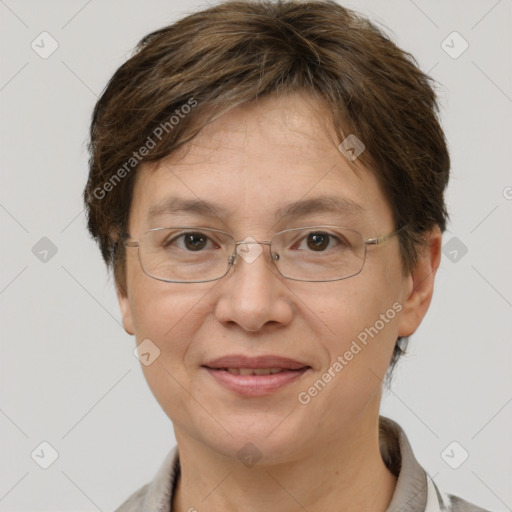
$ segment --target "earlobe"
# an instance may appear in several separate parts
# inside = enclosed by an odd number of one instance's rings
[[[117,295],[121,313],[123,326],[126,332],[131,335],[134,335],[133,321],[130,301],[127,293],[123,293],[118,288]]]
[[[408,277],[406,295],[403,302],[403,308],[398,331],[398,335],[405,337],[412,335],[417,329],[424,317],[429,307],[432,298],[434,285],[435,276],[440,263],[441,253],[442,233],[437,225],[426,237],[427,245],[420,248],[417,263],[413,271]]]

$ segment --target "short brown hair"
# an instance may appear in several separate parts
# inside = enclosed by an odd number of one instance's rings
[[[162,138],[144,157],[144,162],[157,162],[194,138],[204,126],[224,113],[265,96],[306,91],[327,105],[340,142],[349,134],[353,134],[364,143],[366,149],[357,159],[374,173],[393,210],[396,227],[408,226],[400,234],[400,246],[404,271],[411,271],[416,264],[419,246],[427,232],[437,225],[444,232],[447,219],[444,191],[448,181],[450,162],[446,141],[437,116],[439,112],[433,79],[420,70],[413,56],[399,48],[375,25],[363,17],[331,0],[237,0],[227,1],[188,16],[173,24],[148,34],[139,42],[132,57],[115,72],[95,106],[90,131],[90,172],[84,195],[90,233],[98,242],[107,266],[113,268],[116,287],[126,294],[125,257],[124,246],[118,242],[120,234],[126,231],[136,171],[140,160],[134,156],[160,127]],[[195,106],[182,116],[184,105]],[[398,342],[393,363],[401,352]],[[179,116],[177,125],[170,119]]]

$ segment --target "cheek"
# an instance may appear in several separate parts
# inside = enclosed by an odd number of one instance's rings
[[[196,333],[204,324],[209,312],[206,298],[210,289],[216,283],[188,284],[183,284],[159,282],[144,275],[138,275],[133,278],[131,290],[132,297],[131,304],[135,334],[138,343],[149,338],[160,350],[159,361],[167,368],[180,373],[180,369],[194,362],[194,348],[193,341],[196,337]]]
[[[317,316],[320,323],[324,325],[326,330],[337,339],[346,341],[355,337],[366,328],[375,324],[379,319],[381,314],[385,314],[387,310],[391,308],[399,296],[399,292],[396,286],[392,286],[391,282],[385,281],[381,283],[376,279],[360,279],[356,276],[350,281],[342,281],[337,291],[324,290],[314,295],[310,294],[308,299],[304,301],[311,312]],[[386,326],[394,323],[395,311],[390,311],[389,318]]]
[[[355,282],[356,286],[346,287],[342,293],[330,295],[327,308],[325,297],[317,300],[317,305],[309,304],[311,310],[318,314],[316,320],[317,332],[322,329],[321,335],[316,340],[327,357],[323,358],[323,366],[314,377],[306,382],[299,400],[316,419],[317,424],[332,425],[332,431],[327,428],[325,435],[339,436],[339,426],[346,423],[347,429],[353,420],[365,412],[371,402],[377,408],[375,399],[379,396],[383,380],[388,367],[396,339],[398,324],[397,320],[401,305],[392,299],[392,295],[386,295],[380,290],[370,293]]]
[[[331,366],[336,361],[342,360],[343,370],[335,373],[343,374],[352,381],[366,380],[372,371],[379,376],[383,376],[387,368],[397,336],[398,326],[398,319],[402,306],[397,300],[399,292],[386,284],[379,287],[377,279],[369,286],[365,281],[354,278],[352,283],[345,282],[343,288],[337,293],[329,293],[329,301],[324,300],[327,294],[318,293],[314,302],[309,301],[310,319],[317,324],[319,335],[317,340],[328,357],[324,363]]]
[[[189,373],[197,362],[194,340],[198,338],[197,332],[204,324],[207,307],[202,299],[208,291],[203,284],[201,291],[190,285],[170,284],[142,278],[132,289],[133,297],[132,306],[135,334],[138,343],[152,341],[149,345],[158,355],[150,364],[141,366],[145,378],[152,392],[164,411],[172,418],[178,418],[190,406],[190,396],[187,391],[189,387]]]

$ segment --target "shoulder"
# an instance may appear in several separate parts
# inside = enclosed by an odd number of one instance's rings
[[[484,509],[466,501],[463,499],[452,495],[448,495],[448,502],[446,510],[448,512],[492,512],[487,509]]]
[[[139,489],[128,497],[114,512],[166,512],[170,510],[174,488],[180,473],[179,455],[176,445],[167,455],[152,480],[144,485]]]
[[[392,499],[386,512],[446,512],[491,512],[487,510],[470,503],[456,496],[443,492],[420,464],[415,456],[406,434],[399,424],[388,418],[380,415],[379,422],[379,439],[382,458],[388,467],[398,478]]]
[[[492,512],[487,509],[484,509],[461,498],[444,492],[436,485],[431,477],[426,473],[427,481],[427,503],[425,508],[425,512]]]

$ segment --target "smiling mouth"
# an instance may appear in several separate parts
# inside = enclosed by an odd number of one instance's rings
[[[263,368],[234,368],[220,367],[214,368],[207,366],[202,366],[214,379],[225,388],[241,396],[250,397],[259,397],[271,394],[296,381],[313,369],[309,366],[303,366],[299,368],[281,368],[277,367]]]
[[[209,368],[209,369],[227,372],[234,375],[269,375],[276,374],[284,372],[297,372],[305,370],[310,368],[309,366],[298,369],[280,368]]]

